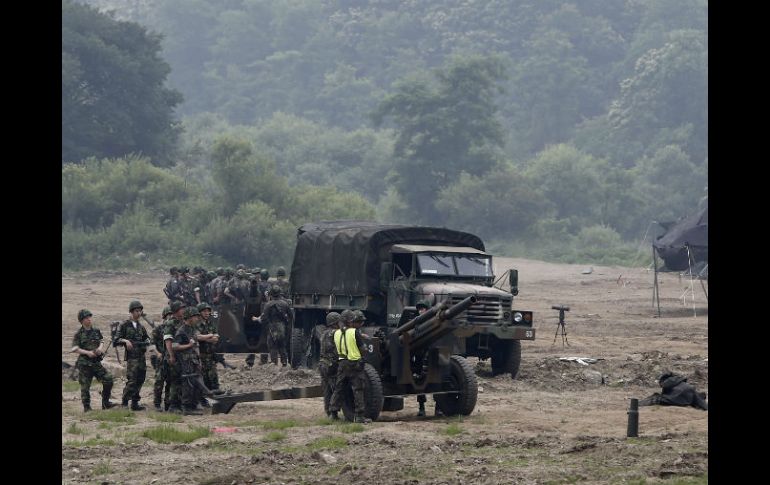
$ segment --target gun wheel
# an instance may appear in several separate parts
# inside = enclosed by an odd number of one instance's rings
[[[448,381],[452,388],[458,391],[457,393],[447,394],[435,394],[434,399],[445,416],[470,415],[475,407],[477,401],[478,387],[475,374],[473,369],[466,359],[460,356],[452,355],[450,358],[450,372]]]

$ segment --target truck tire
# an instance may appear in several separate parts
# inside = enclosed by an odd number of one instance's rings
[[[365,363],[364,369],[365,381],[364,397],[365,407],[365,417],[370,418],[373,422],[378,418],[383,408],[384,401],[382,384],[379,374],[371,364]],[[355,414],[355,407],[352,389],[348,386],[343,393],[342,410],[346,420],[352,421]]]
[[[475,407],[477,401],[478,387],[475,374],[473,369],[466,359],[457,355],[450,356],[450,370],[449,381],[454,389],[460,391],[452,394],[435,394],[434,399],[437,405],[444,415],[448,416],[465,415],[470,415]]]
[[[297,369],[302,363],[305,352],[304,337],[303,330],[300,328],[292,328],[290,343],[290,360],[292,369]]]
[[[519,372],[521,361],[521,342],[518,340],[502,340],[497,342],[492,357],[492,364],[493,376],[505,373],[510,374],[511,379],[515,379]]]

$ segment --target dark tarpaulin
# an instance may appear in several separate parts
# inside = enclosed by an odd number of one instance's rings
[[[296,247],[290,276],[291,293],[329,295],[354,295],[375,294],[380,291],[379,284],[380,262],[390,261],[389,250],[393,244],[438,244],[448,246],[468,246],[484,251],[484,244],[476,235],[444,228],[381,224],[369,221],[325,221],[317,223],[309,223],[299,227]]]
[[[673,224],[660,223],[663,227],[667,229],[666,233],[656,239],[653,243],[654,248],[664,261],[667,269],[677,271],[687,270],[689,266],[687,247],[691,248],[690,253],[694,263],[708,261],[708,206]]]

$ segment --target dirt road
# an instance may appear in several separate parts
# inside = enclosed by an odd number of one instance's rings
[[[321,398],[240,404],[228,415],[174,417],[147,411],[83,415],[77,385],[63,373],[62,434],[62,470],[64,483],[205,483],[209,484],[278,483],[517,483],[521,484],[708,483],[708,413],[690,407],[641,407],[638,438],[626,439],[628,400],[660,391],[656,378],[666,369],[682,374],[700,391],[708,391],[708,305],[699,281],[691,282],[672,274],[660,275],[661,318],[652,307],[653,274],[643,269],[593,266],[591,274],[582,274],[589,266],[556,264],[502,257],[495,262],[497,275],[509,267],[518,267],[520,292],[514,306],[535,311],[536,341],[523,343],[521,372],[516,381],[504,376],[492,377],[489,361],[468,360],[476,367],[479,385],[478,403],[472,415],[461,419],[441,417],[416,418],[417,399],[406,398],[404,411],[383,413],[379,421],[368,425],[334,424],[324,419]],[[84,306],[94,313],[96,326],[108,335],[110,320],[126,318],[129,301],[139,298],[151,318],[159,320],[164,298],[165,273],[83,273],[62,275],[62,360],[74,364],[75,356],[67,352],[79,324],[74,316]],[[220,370],[221,385],[237,391],[279,388],[320,383],[318,376],[309,370],[276,369],[272,366],[245,367],[242,355],[226,355],[238,370]],[[160,443],[146,437],[162,426],[205,435],[188,442]],[[562,304],[572,307],[566,316],[568,348],[559,337],[553,343],[559,315],[551,306]],[[125,382],[112,350],[104,362],[117,377],[113,395],[118,401]],[[601,359],[590,365],[558,360],[573,356]],[[151,377],[142,391],[144,404],[151,405]],[[93,383],[92,400],[98,408],[100,384]]]

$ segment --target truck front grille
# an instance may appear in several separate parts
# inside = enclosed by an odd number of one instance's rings
[[[500,323],[503,319],[505,314],[509,320],[512,297],[504,297],[476,295],[477,302],[464,312],[459,315],[459,320],[465,320],[471,324],[491,324]],[[457,304],[465,298],[461,296],[453,296],[449,298],[451,305]]]

